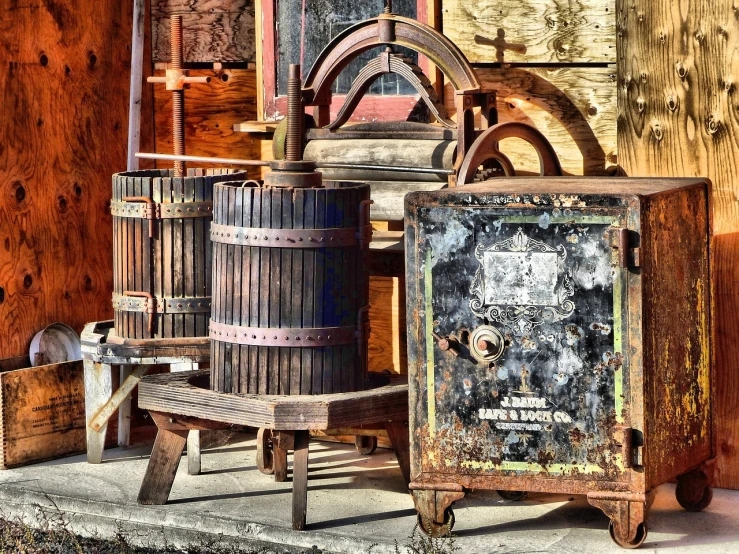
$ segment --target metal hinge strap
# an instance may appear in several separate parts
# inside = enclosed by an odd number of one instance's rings
[[[616,445],[621,447],[621,452],[624,468],[628,469],[634,467],[634,456],[635,452],[634,435],[634,430],[630,427],[622,425],[618,425],[614,427],[613,434],[613,440]]]
[[[617,255],[618,261],[618,266],[622,268],[635,268],[640,267],[640,249],[637,247],[634,248],[630,247],[630,236],[631,232],[626,228],[612,228],[610,231],[610,245]]]
[[[127,291],[122,295],[113,293],[112,303],[114,310],[148,313],[173,314],[202,313],[210,313],[212,300],[211,297],[174,297],[170,298],[162,297],[155,297],[146,293],[134,291]]]
[[[336,346],[350,344],[358,340],[361,331],[356,325],[339,327],[311,328],[288,328],[250,327],[226,324],[217,322],[211,319],[209,329],[209,335],[212,340],[237,344],[254,346],[303,348],[308,347]]]

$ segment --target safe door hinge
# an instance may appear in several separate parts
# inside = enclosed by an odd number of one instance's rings
[[[613,428],[613,441],[616,446],[620,447],[623,461],[623,466],[627,469],[637,467],[639,464],[641,452],[640,453],[641,443],[641,433],[637,433],[633,428],[621,425],[618,425]]]
[[[640,267],[640,248],[631,246],[635,241],[632,236],[638,236],[637,233],[630,231],[626,228],[613,228],[609,230],[610,238],[609,242],[613,252],[614,263],[622,268],[636,268]]]

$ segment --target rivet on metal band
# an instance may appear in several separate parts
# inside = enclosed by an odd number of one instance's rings
[[[271,347],[278,346],[296,348],[335,346],[355,343],[359,337],[358,326],[331,327],[321,328],[274,328],[244,327],[216,322],[210,319],[209,337],[213,340],[236,344]]]
[[[280,248],[329,248],[357,246],[360,242],[357,229],[352,227],[324,229],[283,229],[238,227],[213,223],[211,223],[211,238],[213,242],[245,246]],[[362,237],[366,235],[364,231]]]

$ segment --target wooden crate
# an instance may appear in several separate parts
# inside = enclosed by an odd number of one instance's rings
[[[0,360],[0,470],[84,452],[86,442],[83,367],[81,360],[28,368],[27,357]]]

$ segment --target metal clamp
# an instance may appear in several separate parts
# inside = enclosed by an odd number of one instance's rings
[[[111,201],[111,215],[119,217],[147,219],[149,223],[149,236],[154,237],[154,220],[161,219],[204,218],[212,218],[212,201],[207,201],[176,203],[156,203],[150,198],[142,196],[123,197],[122,201]]]
[[[149,323],[149,332],[152,333],[154,314],[177,314],[210,313],[212,302],[211,297],[174,297],[168,298],[162,297],[158,298],[147,292],[139,291],[124,291],[123,295],[113,293],[112,304],[114,310],[146,313],[150,314]]]

